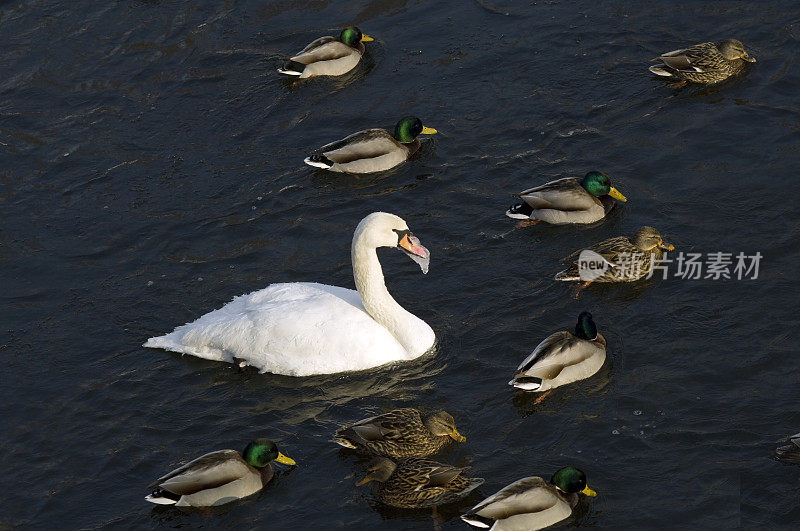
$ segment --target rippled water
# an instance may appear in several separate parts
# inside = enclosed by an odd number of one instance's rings
[[[800,470],[770,460],[776,439],[800,430],[800,363],[796,358],[798,231],[797,174],[800,11],[795,2],[430,2],[418,1],[66,2],[59,0],[0,3],[0,206],[0,254],[4,445],[0,526],[92,527],[433,528],[431,513],[383,509],[367,488],[354,487],[365,464],[328,441],[340,423],[397,406],[442,407],[452,413],[468,441],[437,458],[466,466],[487,482],[461,505],[441,508],[442,528],[465,529],[458,512],[522,475],[548,475],[567,463],[583,468],[599,496],[580,508],[574,525],[607,528],[795,528],[800,517]],[[433,254],[428,276],[398,252],[381,253],[389,287],[403,305],[432,325],[441,341],[437,354],[402,366],[360,374],[298,379],[264,374],[140,347],[141,342],[274,281],[322,281],[352,288],[349,247],[353,227],[365,214],[382,209],[402,216]],[[683,252],[761,252],[764,257],[757,281],[662,280],[630,286],[590,288],[575,302],[568,286],[551,281],[562,256],[593,242],[630,232],[651,224]],[[251,499],[206,512],[154,507],[143,500],[147,482],[204,451],[241,446],[254,435],[270,435],[299,465]],[[607,365],[591,379],[559,389],[537,406],[505,385],[516,366],[546,334],[572,326],[580,310],[590,309],[610,345]],[[551,178],[579,175],[596,168],[606,171],[630,200],[599,226],[514,229],[503,213],[518,191]],[[388,126],[411,112],[439,130],[418,159],[387,174],[356,178],[314,170],[301,163],[308,150],[362,128]],[[747,77],[718,90],[674,92],[647,74],[648,59],[686,43],[738,37],[758,60]],[[275,74],[276,57],[349,23],[376,37],[362,69],[343,79],[292,84]]]

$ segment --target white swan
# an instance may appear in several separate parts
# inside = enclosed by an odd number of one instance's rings
[[[352,241],[351,254],[356,290],[314,283],[287,283],[273,284],[262,290],[237,297],[224,306],[178,328],[166,335],[149,339],[143,346],[188,354],[211,360],[233,362],[235,358],[264,372],[296,376],[363,370],[393,362],[414,359],[430,350],[435,344],[435,334],[429,325],[401,307],[388,292],[376,251],[377,247],[396,247],[408,254],[427,273],[430,253],[409,230],[405,221],[391,213],[375,212],[364,218],[356,228]]]

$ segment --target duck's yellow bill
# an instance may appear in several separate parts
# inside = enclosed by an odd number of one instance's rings
[[[372,479],[368,476],[356,484],[356,486],[361,486],[373,480]]]
[[[594,490],[590,489],[587,484],[587,486],[580,492],[583,494],[590,497],[594,497],[598,495],[597,494]]]
[[[362,34],[361,42],[370,42],[375,40],[371,37]]]
[[[286,456],[279,452],[277,457],[276,457],[275,461],[280,463],[293,466],[297,463],[292,459]]]
[[[669,251],[671,251],[675,249],[674,245],[666,243],[665,244],[662,240],[658,245],[659,248]]]
[[[451,438],[460,443],[465,441],[467,437],[465,437],[459,433],[456,429],[453,429],[453,430],[449,435]]]
[[[614,187],[610,187],[610,191],[609,191],[608,195],[615,199],[620,200],[618,201],[626,202],[627,198],[620,192],[615,188]]]
[[[423,126],[423,128],[421,134],[425,134],[432,135],[437,133],[438,131],[435,129],[429,127]]]

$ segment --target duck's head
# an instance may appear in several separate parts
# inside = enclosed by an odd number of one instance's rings
[[[422,121],[418,118],[414,116],[408,116],[403,118],[396,124],[393,137],[401,143],[409,143],[414,141],[419,134],[428,134],[430,135],[438,133],[435,129],[423,126]]]
[[[566,494],[581,493],[591,497],[595,496],[598,494],[588,487],[585,472],[571,466],[567,466],[555,472],[551,479],[551,483],[559,490]]]
[[[353,246],[354,250],[361,245],[365,245],[371,248],[384,247],[398,248],[406,254],[419,265],[424,274],[428,272],[430,257],[430,253],[411,232],[403,219],[395,215],[383,212],[376,212],[367,216],[359,223],[354,235]]]
[[[748,54],[745,50],[743,45],[739,40],[733,39],[726,39],[721,42],[718,48],[725,59],[731,61],[739,59],[749,62],[756,62],[756,59]]]
[[[631,241],[637,249],[643,252],[647,252],[651,251],[657,247],[669,251],[674,250],[674,246],[664,242],[660,234],[654,227],[644,226],[638,229],[631,239]]]
[[[256,439],[247,445],[242,454],[244,460],[253,467],[262,468],[266,466],[273,461],[288,465],[296,465],[295,461],[279,452],[277,446],[273,441],[266,439]]]
[[[449,436],[454,440],[458,442],[463,442],[467,439],[457,431],[453,417],[448,413],[443,411],[439,411],[430,416],[425,423],[427,428],[435,435],[439,437]]]
[[[593,341],[597,336],[598,333],[596,325],[593,320],[591,313],[584,311],[579,315],[575,329],[575,335],[582,339]]]
[[[367,470],[367,473],[364,479],[357,483],[357,487],[372,481],[385,482],[394,472],[396,468],[396,464],[391,460],[387,458],[375,458],[370,464]]]
[[[369,42],[375,39],[363,34],[359,28],[352,26],[342,30],[339,36],[339,40],[350,47],[357,48],[360,42]]]
[[[581,183],[581,186],[591,194],[596,197],[607,195],[623,202],[627,201],[626,197],[611,185],[611,182],[608,176],[599,171],[591,171],[586,174]]]

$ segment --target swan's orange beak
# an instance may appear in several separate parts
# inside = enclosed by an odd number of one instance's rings
[[[400,240],[397,245],[409,253],[421,257],[426,257],[428,253],[424,247],[420,245],[420,241],[414,236],[410,233],[406,233]]]
[[[412,258],[420,267],[424,274],[428,273],[428,269],[430,258],[430,254],[427,248],[421,245],[420,241],[409,231],[400,232],[401,236],[397,246]]]

